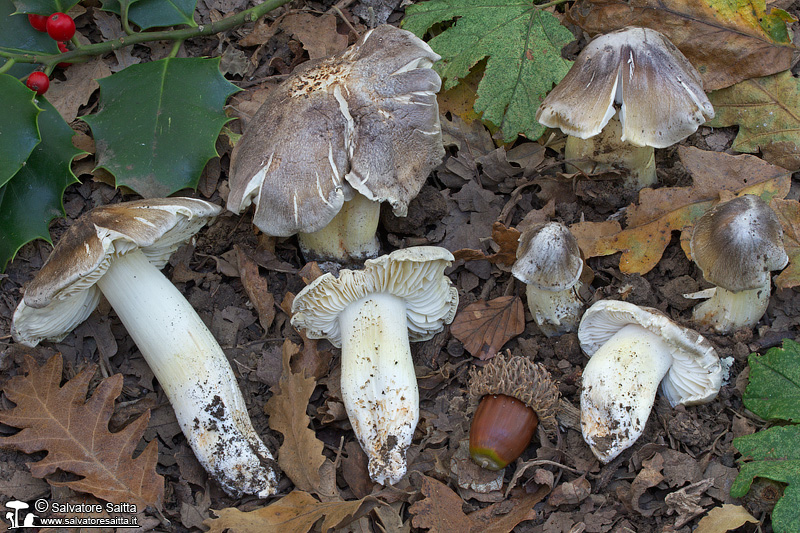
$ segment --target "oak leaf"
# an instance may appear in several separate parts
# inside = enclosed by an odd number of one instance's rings
[[[682,163],[693,178],[692,187],[667,187],[640,191],[638,204],[632,204],[626,209],[625,230],[617,221],[594,222],[582,222],[569,226],[586,258],[609,255],[622,251],[620,270],[624,273],[645,274],[655,267],[670,241],[672,231],[682,231],[682,244],[688,257],[688,242],[694,222],[724,195],[756,194],[768,203],[774,198],[783,198],[788,194],[791,183],[791,172],[749,155],[734,156],[722,153],[704,151],[691,147],[679,147],[678,152]]]
[[[423,475],[421,491],[425,498],[416,502],[408,510],[413,516],[412,523],[414,527],[429,529],[433,533],[510,533],[520,522],[537,518],[533,507],[547,495],[549,488],[543,485],[536,491],[529,494],[521,490],[513,491],[511,498],[494,504],[466,515],[462,510],[463,500],[446,485],[430,477]]]
[[[320,491],[321,478],[320,469],[326,458],[322,453],[324,446],[309,427],[310,420],[306,412],[310,397],[316,385],[315,379],[299,373],[293,373],[291,369],[291,358],[299,352],[299,347],[287,339],[282,347],[282,363],[283,371],[279,383],[279,388],[264,407],[264,411],[270,418],[270,427],[283,434],[284,440],[278,452],[278,464],[297,488],[306,491]]]
[[[123,375],[116,374],[101,381],[91,396],[86,399],[89,383],[96,370],[94,366],[88,367],[61,387],[62,359],[59,353],[39,367],[31,356],[25,356],[25,375],[12,378],[4,388],[5,395],[17,406],[9,410],[0,411],[0,422],[22,430],[12,436],[0,438],[0,448],[10,448],[26,453],[46,451],[47,455],[40,461],[29,463],[32,475],[41,478],[60,470],[80,476],[78,480],[61,482],[48,479],[49,484],[92,494],[98,498],[114,503],[129,502],[141,508],[150,505],[161,508],[164,490],[164,478],[156,473],[157,445],[152,440],[136,458],[131,458],[148,424],[149,410],[119,432],[111,433],[107,428],[114,409],[114,400],[122,393]]]
[[[210,528],[207,533],[262,533],[266,531],[278,531],[282,533],[307,533],[322,518],[321,531],[324,533],[333,529],[338,529],[368,513],[379,503],[375,498],[368,496],[359,500],[349,501],[319,502],[308,493],[296,490],[279,500],[267,506],[248,512],[242,512],[235,508],[227,508],[214,511],[219,517],[205,520],[203,524]]]
[[[288,13],[280,22],[280,28],[291,34],[302,43],[304,48],[308,51],[310,60],[328,57],[347,48],[348,42],[347,36],[337,33],[337,17],[332,14],[327,14],[320,17],[309,13]]]
[[[746,79],[774,74],[791,68],[794,49],[786,24],[794,19],[784,11],[774,8],[767,15],[765,0],[748,0],[733,2],[713,0],[582,0],[575,3],[568,13],[568,18],[590,34],[606,33],[628,26],[648,27],[666,35],[700,72],[706,91],[724,88]]]
[[[715,118],[707,123],[711,127],[739,126],[739,130],[731,148],[739,152],[756,153],[760,150],[767,161],[795,171],[800,169],[800,80],[792,76],[791,72],[786,71],[776,75],[743,81],[731,87],[709,93],[709,97],[716,114]]]
[[[754,517],[743,507],[739,505],[729,504],[723,504],[722,506],[711,509],[706,516],[701,519],[698,523],[694,533],[723,533],[728,531],[737,529],[747,523],[752,523],[756,524],[760,522]]]
[[[488,255],[479,250],[467,249],[456,250],[453,254],[456,260],[462,259],[466,261],[479,260],[485,259],[494,264],[500,263],[506,265],[512,265],[516,260],[516,253],[520,232],[514,228],[508,228],[500,222],[494,222],[492,228],[492,240],[499,245],[499,251]]]
[[[769,204],[776,213],[784,231],[784,246],[790,261],[787,267],[775,278],[775,283],[778,288],[787,289],[800,285],[800,203],[796,200],[776,199]]]
[[[481,300],[467,306],[458,313],[451,326],[451,332],[455,338],[462,342],[466,351],[482,360],[488,359],[495,356],[504,344],[524,331],[525,324],[524,311],[521,299],[517,296],[504,296],[488,301]]]
[[[273,295],[269,291],[267,279],[260,275],[257,263],[251,258],[243,248],[238,245],[234,245],[237,262],[237,267],[241,281],[249,300],[258,313],[260,324],[264,331],[268,330],[273,321],[275,316],[274,299]]]

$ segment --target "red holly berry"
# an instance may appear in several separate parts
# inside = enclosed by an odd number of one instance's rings
[[[46,26],[48,17],[44,15],[32,14],[28,14],[28,19],[31,26],[38,31],[42,32],[46,32]]]
[[[26,86],[30,89],[34,91],[39,95],[44,94],[48,90],[49,86],[49,80],[48,76],[44,73],[39,71],[35,71],[30,74],[26,82]]]
[[[64,53],[68,52],[69,50],[66,45],[62,42],[58,42],[58,47],[61,52]],[[71,65],[71,63],[69,62],[59,62],[56,66],[59,68],[65,68]]]
[[[56,12],[49,16],[47,20],[46,29],[49,36],[56,41],[66,41],[71,39],[75,33],[75,24],[73,19],[67,14]]]

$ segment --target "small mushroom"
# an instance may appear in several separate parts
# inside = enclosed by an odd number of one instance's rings
[[[718,394],[722,381],[722,365],[714,349],[706,339],[694,331],[676,324],[657,309],[637,306],[626,302],[604,300],[596,303],[585,312],[577,332],[582,349],[590,358],[582,374],[581,411],[581,426],[584,439],[598,459],[606,464],[633,444],[642,433],[650,413],[660,383],[662,392],[673,407],[679,404],[692,405],[710,402]]]
[[[526,284],[526,291],[528,307],[541,331],[548,337],[556,336],[576,330],[578,324],[583,303],[578,293],[582,285],[580,278],[584,264],[576,239],[565,225],[555,222],[549,222],[534,225],[524,230],[520,236],[516,260],[512,267],[512,272],[515,277]]]
[[[719,333],[728,333],[740,328],[755,326],[766,311],[771,293],[770,271],[783,269],[789,261],[783,245],[783,231],[776,214],[758,195],[743,195],[717,205],[700,217],[694,227],[690,243],[692,257],[703,273],[705,279],[716,286],[710,299],[696,306],[693,311],[693,318],[699,324],[711,327]],[[704,291],[688,297],[708,294]]]
[[[332,57],[305,65],[272,91],[248,125],[231,155],[229,210],[238,214],[255,202],[254,224],[266,234],[285,237],[297,234],[305,259],[349,261],[378,255],[377,229],[381,202],[389,201],[396,216],[406,216],[408,203],[416,196],[431,170],[440,163],[444,155],[436,95],[442,83],[437,73],[430,68],[440,57],[412,33],[385,24],[367,32],[354,46]]]
[[[15,341],[33,347],[44,339],[58,341],[88,317],[98,304],[102,293],[113,307],[158,380],[174,410],[179,424],[198,460],[231,496],[254,494],[263,498],[275,492],[277,483],[273,457],[253,428],[235,376],[223,351],[201,319],[176,287],[160,272],[171,254],[221,211],[220,207],[191,197],[135,201],[94,208],[76,221],[63,236],[37,275],[26,288],[24,296],[13,316],[12,335]]]
[[[469,396],[471,407],[474,411],[469,438],[470,455],[479,466],[491,470],[500,470],[520,456],[528,446],[539,424],[554,431],[556,426],[555,414],[559,404],[559,392],[548,371],[542,366],[525,357],[499,354],[484,367],[470,372]]]
[[[418,388],[409,343],[427,340],[453,320],[458,302],[458,292],[443,272],[454,261],[451,253],[440,247],[412,247],[366,261],[364,269],[359,271],[341,270],[338,279],[329,273],[318,277],[295,297],[292,307],[292,326],[305,330],[308,338],[326,338],[342,350],[342,398],[353,429],[369,460],[368,468],[371,479],[382,484],[396,484],[406,473],[405,455],[419,418]]]
[[[653,148],[663,148],[673,145],[696,131],[698,126],[714,116],[713,108],[703,90],[700,75],[678,49],[662,33],[646,28],[629,27],[595,38],[582,51],[565,77],[545,98],[536,113],[536,120],[547,127],[559,128],[568,135],[565,158],[584,172],[606,171],[616,167],[629,171],[626,185],[638,189],[653,185],[656,180]]]

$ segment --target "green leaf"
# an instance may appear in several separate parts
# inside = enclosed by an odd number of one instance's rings
[[[50,54],[59,53],[57,43],[45,33],[35,30],[30,24],[26,14],[12,14],[16,11],[11,0],[0,0],[0,49],[16,52],[40,52]],[[22,78],[37,68],[35,64],[20,64],[14,65],[7,73],[18,78]],[[5,64],[6,58],[0,57],[0,65]]]
[[[788,71],[770,76],[746,80],[728,88],[710,92],[709,97],[717,116],[705,125],[713,127],[739,126],[739,131],[732,148],[738,152],[756,153],[761,149],[765,159],[790,170],[800,170],[800,81]]]
[[[34,101],[35,93],[14,77],[3,74],[0,78],[0,92],[3,96],[3,111],[0,115],[0,168],[0,187],[6,184],[11,178],[23,165],[33,149],[41,141],[37,125],[37,117],[41,110]]]
[[[739,498],[747,494],[753,481],[757,476],[788,484],[781,499],[777,503],[772,513],[772,528],[777,533],[797,532],[800,521],[800,448],[797,444],[800,440],[800,425],[791,425],[782,427],[775,427],[750,435],[734,438],[733,444],[743,456],[743,463],[739,474],[732,484],[730,492],[732,497]]]
[[[51,242],[48,227],[51,220],[64,214],[62,196],[67,186],[78,181],[70,168],[73,158],[82,152],[73,146],[71,140],[74,132],[50,103],[40,96],[39,100],[42,110],[38,117],[38,125],[42,140],[34,149],[26,163],[0,191],[0,271],[4,270],[9,260],[13,258],[21,246],[37,238],[41,238]]]
[[[179,25],[183,24],[194,27],[198,26],[192,17],[196,6],[196,0],[133,0],[129,9],[128,19],[142,29]],[[119,0],[102,0],[102,9],[121,15],[121,6]]]
[[[97,149],[98,166],[106,169],[115,175],[117,186],[129,187],[145,197],[163,197],[182,189],[196,187],[202,170],[209,159],[216,156],[215,142],[223,125],[230,120],[222,110],[228,97],[239,89],[223,78],[218,68],[219,58],[168,58],[153,62],[131,66],[113,75],[100,80],[100,112],[83,118],[91,126]]]
[[[763,355],[751,354],[749,358],[750,373],[749,380],[743,399],[745,407],[760,417],[769,420],[777,420],[800,421],[800,344],[786,338],[782,348],[772,348]]]
[[[77,4],[80,0],[12,0],[18,13],[30,13],[50,16],[49,15],[56,12],[66,13],[72,7]]]
[[[562,26],[553,14],[539,9],[529,0],[431,0],[407,8],[403,27],[421,37],[435,24],[455,20],[454,24],[432,39],[429,44],[443,59],[434,66],[443,78],[445,90],[454,87],[481,60],[488,57],[484,76],[478,87],[478,97],[474,107],[483,119],[499,127],[506,142],[512,141],[520,132],[530,139],[539,138],[546,129],[535,121],[534,114],[547,92],[565,76],[572,63],[561,57],[561,49],[574,39],[572,33]]]

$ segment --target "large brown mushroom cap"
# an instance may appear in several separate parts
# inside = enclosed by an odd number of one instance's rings
[[[547,96],[537,111],[536,120],[547,127],[558,128],[569,135],[585,139],[599,134],[615,112],[614,104],[621,104],[620,121],[623,127],[622,140],[637,146],[649,146],[662,148],[673,145],[696,131],[698,126],[714,116],[714,111],[703,90],[700,75],[678,49],[665,37],[657,31],[645,28],[629,27],[596,38],[582,51],[566,76]]]
[[[744,195],[719,204],[704,214],[695,225],[690,243],[692,257],[701,269],[706,280],[718,286],[733,292],[756,289],[769,284],[769,272],[784,268],[789,261],[783,245],[783,231],[776,214],[758,195]]]
[[[431,170],[440,162],[444,154],[439,123],[436,93],[442,84],[439,76],[429,67],[440,58],[426,43],[407,31],[385,25],[368,32],[349,50],[305,67],[273,90],[251,121],[235,148],[231,159],[229,210],[240,214],[253,200],[256,205],[254,224],[267,234],[279,236],[316,232],[326,226],[356,190],[374,202],[388,201],[398,216],[405,215],[408,203],[415,197]]]
[[[138,247],[157,268],[162,268],[172,253],[222,210],[219,206],[198,199],[186,198],[157,198],[96,207],[79,218],[64,234],[36,276],[27,286],[22,302],[15,313],[12,332],[16,341],[35,346],[42,338],[56,339],[63,336],[88,317],[98,303],[101,292],[94,284],[106,271],[113,257]]]
[[[573,286],[579,281],[583,268],[583,263],[577,241],[567,227],[557,222],[548,222],[535,225],[524,230],[520,236],[517,252],[517,259],[512,267],[512,273],[518,279],[541,290],[558,291],[565,290]]]

